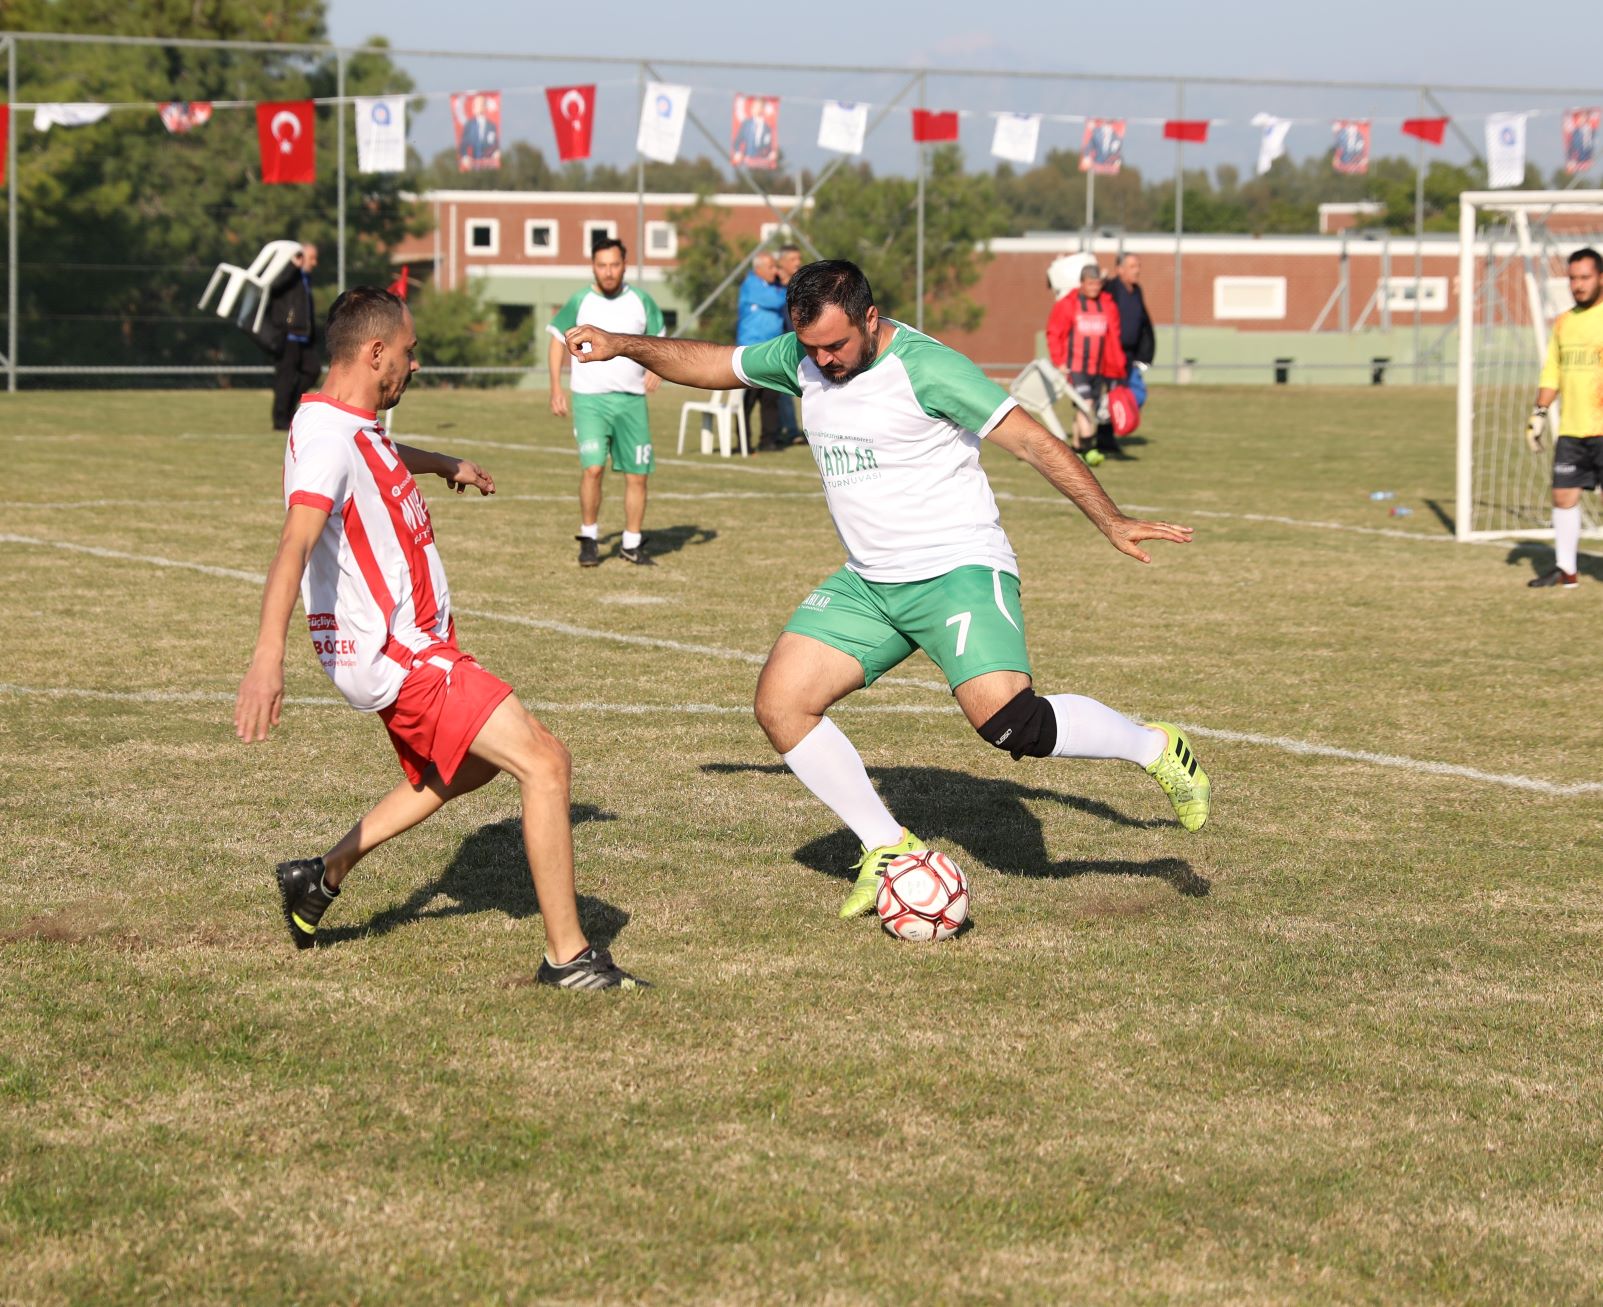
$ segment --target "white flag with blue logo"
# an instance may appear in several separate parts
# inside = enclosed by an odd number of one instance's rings
[[[1251,119],[1252,125],[1259,128],[1261,133],[1255,174],[1261,176],[1267,173],[1275,160],[1285,155],[1287,136],[1292,125],[1291,121],[1264,113],[1258,113]]]
[[[397,173],[406,171],[405,97],[399,96],[354,98],[358,160],[358,170],[363,173]]]
[[[868,104],[856,102],[825,101],[822,110],[817,144],[822,148],[845,154],[857,155],[862,153],[866,136]]]
[[[1023,165],[1033,165],[1036,157],[1042,116],[1038,114],[1000,113],[996,116],[991,153],[996,157]]]
[[[687,117],[691,88],[687,86],[651,82],[646,85],[637,137],[637,150],[649,160],[671,164],[677,160]]]
[[[1486,136],[1489,186],[1493,188],[1521,187],[1525,179],[1527,122],[1528,113],[1498,113],[1489,115],[1486,120]]]

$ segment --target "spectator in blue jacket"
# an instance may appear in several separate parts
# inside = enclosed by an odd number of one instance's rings
[[[766,250],[755,256],[739,291],[736,345],[755,345],[774,338],[785,332],[786,278],[780,272],[773,255]],[[778,394],[770,389],[747,389],[743,402],[749,433],[753,407],[761,406],[761,439],[754,446],[760,451],[776,451],[784,447],[779,414]]]

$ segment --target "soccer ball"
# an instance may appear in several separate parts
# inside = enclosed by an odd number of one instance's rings
[[[943,940],[955,932],[968,917],[969,891],[965,875],[948,855],[933,850],[897,855],[887,866],[878,891],[876,909],[885,930],[900,939],[912,941]]]

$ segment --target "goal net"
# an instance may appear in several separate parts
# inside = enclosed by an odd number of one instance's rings
[[[1524,436],[1553,318],[1574,306],[1567,279],[1567,256],[1586,245],[1603,250],[1603,197],[1592,199],[1578,191],[1466,192],[1460,198],[1456,533],[1461,540],[1551,536],[1552,435],[1539,455],[1528,451]],[[1583,535],[1603,536],[1596,495],[1583,496]],[[1561,415],[1556,402],[1550,414],[1554,433]]]

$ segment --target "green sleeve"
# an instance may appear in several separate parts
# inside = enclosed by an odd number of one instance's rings
[[[651,296],[637,290],[636,293],[644,304],[646,320],[645,335],[659,337],[666,334],[665,322],[660,308]]]
[[[580,291],[571,296],[564,304],[552,321],[551,330],[557,334],[564,334],[578,325],[578,314],[579,308],[587,291]]]
[[[804,352],[794,333],[786,333],[762,343],[739,347],[734,356],[736,373],[749,385],[800,396],[799,368]]]
[[[923,411],[933,417],[944,419],[984,437],[1015,403],[1001,386],[987,377],[975,363],[956,351],[933,340],[913,341],[902,357],[915,394]]]

